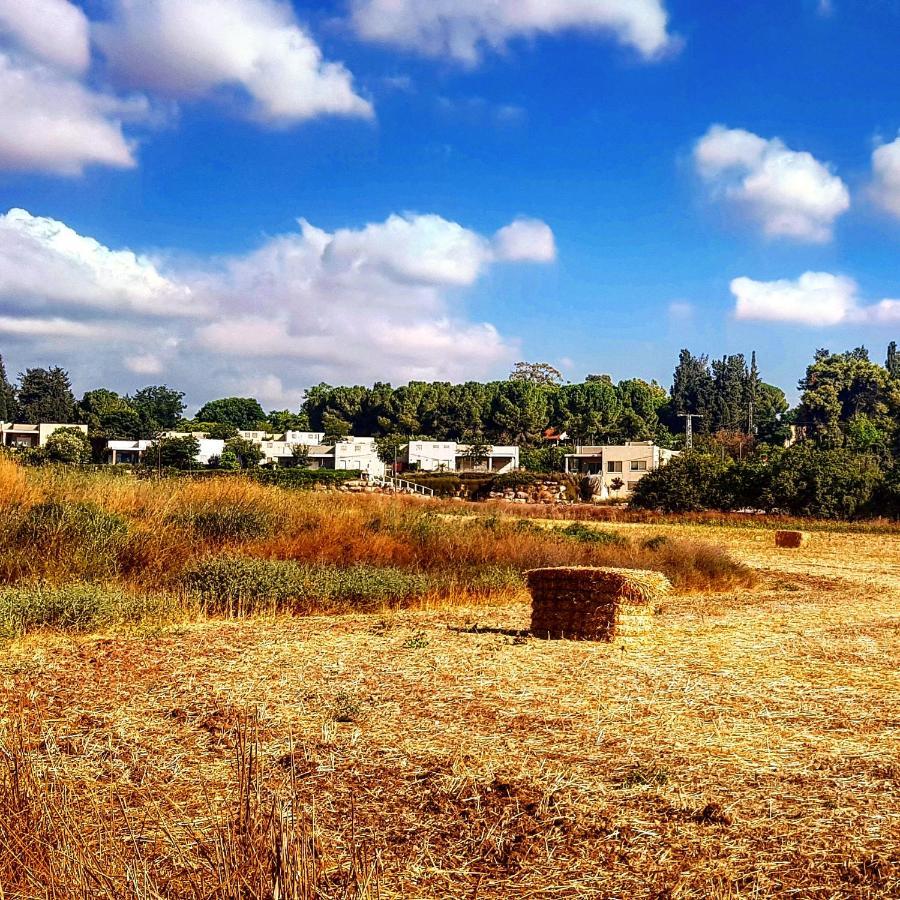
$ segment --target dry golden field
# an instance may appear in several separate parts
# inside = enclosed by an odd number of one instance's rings
[[[453,607],[345,617],[265,618],[124,629],[100,635],[33,634],[7,644],[0,663],[4,804],[0,836],[0,898],[128,897],[635,898],[900,898],[900,536],[818,531],[803,550],[775,550],[771,530],[616,524],[615,529],[642,535],[666,533],[718,542],[762,573],[755,589],[671,597],[659,612],[652,638],[604,644],[540,641],[517,634],[528,624],[527,596],[507,606]],[[307,870],[303,876],[249,879],[236,861],[262,833]]]

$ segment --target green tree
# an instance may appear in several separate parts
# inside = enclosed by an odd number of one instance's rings
[[[267,425],[266,415],[258,401],[252,398],[229,397],[208,402],[201,407],[196,417],[199,421],[231,426],[238,430],[261,430],[261,426]]]
[[[149,445],[143,456],[144,463],[149,466],[165,468],[173,468],[185,470],[193,468],[197,465],[196,458],[199,453],[200,447],[199,441],[195,437],[188,435],[187,436],[162,438]]]
[[[498,438],[501,443],[523,443],[529,445],[538,443],[547,424],[550,410],[550,397],[554,390],[550,385],[523,380],[510,380],[499,384],[491,412],[491,425],[490,432]]]
[[[462,454],[463,458],[469,461],[472,467],[476,468],[480,465],[485,463],[490,459],[491,445],[480,432],[467,436]]]
[[[125,398],[129,404],[137,413],[141,421],[141,437],[151,437],[162,431],[176,430],[185,410],[184,393],[169,388],[164,385],[146,387]]]
[[[880,469],[870,457],[839,448],[825,450],[808,442],[791,447],[778,456],[773,466],[771,489],[776,509],[793,515],[834,519],[851,519],[867,513],[882,479]]]
[[[516,363],[513,370],[508,377],[510,381],[525,381],[533,384],[546,385],[558,385],[563,383],[564,379],[561,372],[550,364],[545,362],[534,363],[521,361]]]
[[[60,464],[73,465],[82,465],[90,461],[91,449],[90,443],[84,432],[77,428],[61,428],[54,431],[48,438],[42,450],[43,457],[46,461]]]
[[[376,437],[375,442],[376,450],[379,460],[388,466],[393,468],[395,464],[400,460],[402,453],[402,449],[409,443],[410,438],[395,432],[387,435]]]
[[[76,413],[79,422],[87,425],[91,437],[110,439],[136,439],[140,436],[141,424],[139,415],[126,399],[113,391],[101,388],[86,392],[76,406]]]
[[[38,368],[30,368],[20,375],[17,395],[19,416],[25,421],[33,424],[42,423],[68,423],[73,421],[75,401],[68,373],[60,367],[52,367],[48,369]]]
[[[886,362],[885,367],[890,377],[894,379],[900,379],[900,352],[898,354],[897,343],[892,340],[888,347]]]
[[[2,356],[0,356],[0,422],[12,422],[16,419],[18,411],[17,407],[15,387],[8,380],[6,370]]]
[[[308,468],[311,462],[310,447],[304,444],[297,444],[292,446],[291,451],[293,464],[298,467],[303,468]]]
[[[682,349],[674,374],[671,396],[672,427],[682,432],[685,423],[679,418],[684,414],[692,414],[702,416],[695,424],[695,430],[701,433],[709,433],[712,428],[714,416],[714,401],[715,385],[709,370],[708,357],[704,356],[695,357],[686,349]]]
[[[259,445],[253,441],[247,440],[238,436],[231,439],[226,442],[224,447],[223,456],[227,452],[234,455],[241,469],[249,469],[258,467],[264,457],[264,453]]]
[[[798,421],[820,446],[835,448],[847,444],[847,427],[852,420],[864,415],[867,429],[870,425],[882,434],[887,445],[892,445],[897,437],[898,422],[900,418],[900,383],[890,377],[886,369],[870,361],[867,351],[861,347],[851,351],[835,354],[825,350],[819,350],[800,383],[802,394],[797,410]]]
[[[310,431],[310,427],[308,417],[303,413],[295,413],[288,410],[270,411],[267,417],[270,430],[276,434],[282,434],[288,431]]]
[[[611,382],[599,380],[578,384],[572,384],[561,387],[556,395],[556,417],[558,426],[569,433],[577,443],[609,443],[620,430],[623,408],[616,389]]]
[[[726,493],[727,483],[725,476],[732,464],[730,460],[696,451],[688,451],[673,459],[667,464],[649,473],[639,480],[631,497],[630,504],[633,508],[655,509],[667,512],[686,512],[730,508],[733,501]]]

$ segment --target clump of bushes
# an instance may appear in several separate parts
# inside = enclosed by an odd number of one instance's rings
[[[807,442],[784,450],[768,448],[738,462],[695,451],[686,453],[643,477],[638,483],[631,499],[631,508],[659,510],[668,513],[749,510],[812,518],[847,520],[897,513],[897,505],[890,500],[897,476],[893,471],[883,472],[872,457],[846,449],[824,449]]]
[[[309,489],[318,485],[329,487],[335,487],[360,477],[360,472],[355,470],[304,469],[296,468],[268,468],[252,472],[252,476],[261,483],[291,489]]]
[[[271,560],[226,555],[204,559],[187,570],[182,579],[182,589],[198,596],[204,609],[209,613],[248,614],[262,611],[301,614],[330,611],[365,610],[413,605],[428,597],[442,596],[454,591],[485,594],[520,588],[523,582],[519,573],[506,567],[492,566],[466,574],[443,572],[424,572],[385,566],[356,565],[347,567],[303,564],[292,561]]]
[[[574,522],[562,529],[561,533],[572,539],[585,543],[616,545],[628,545],[628,540],[616,532],[593,528],[580,522]]]
[[[250,613],[259,611],[309,613],[322,610],[378,608],[385,605],[397,606],[417,600],[439,588],[439,579],[422,573],[390,567],[354,566],[343,568],[331,565],[305,565],[290,561],[268,560],[231,556],[207,558],[184,573],[183,588],[199,595],[206,610],[213,613]]]
[[[11,639],[42,628],[88,631],[125,624],[136,623],[151,617],[158,619],[172,602],[166,597],[134,594],[120,588],[81,582],[58,585],[38,582],[33,584],[0,588],[0,637]]]

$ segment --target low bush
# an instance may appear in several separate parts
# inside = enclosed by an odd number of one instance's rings
[[[616,532],[592,528],[580,522],[574,522],[560,532],[568,537],[586,543],[617,545],[628,545],[628,540]]]
[[[506,567],[489,567],[461,575],[457,573],[429,573],[392,567],[357,565],[347,567],[302,564],[291,561],[258,559],[234,556],[220,556],[206,559],[192,566],[183,576],[182,586],[185,591],[198,595],[205,610],[213,614],[251,614],[257,612],[283,612],[302,614],[331,611],[366,610],[414,605],[428,597],[435,597],[453,592],[483,594],[514,590],[521,587],[522,581],[518,573]]]
[[[0,637],[14,638],[39,629],[48,628],[83,631],[139,622],[151,618],[158,619],[170,611],[174,603],[170,598],[159,595],[153,597],[131,593],[118,588],[78,582],[61,585],[38,583],[0,589]]]
[[[290,561],[267,560],[228,556],[205,559],[186,572],[183,579],[183,588],[200,595],[204,608],[212,613],[247,614],[260,611],[306,613],[328,610],[377,608],[383,606],[398,606],[415,601],[436,590],[438,580],[425,574],[388,567],[353,566],[348,567],[304,565]]]
[[[284,488],[309,489],[318,485],[329,487],[335,487],[360,477],[360,472],[356,470],[347,471],[342,470],[287,468],[276,468],[272,469],[262,469],[257,472],[253,472],[251,477],[263,484],[273,485]]]

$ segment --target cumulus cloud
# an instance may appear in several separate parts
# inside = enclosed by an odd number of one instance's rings
[[[12,209],[0,218],[0,302],[27,305],[27,309],[105,310],[114,313],[129,313],[156,316],[185,316],[200,312],[189,288],[161,275],[152,262],[127,250],[113,251],[91,238],[82,236],[59,221],[35,216],[21,209]]]
[[[223,88],[241,88],[252,99],[255,115],[270,122],[294,122],[326,114],[371,117],[371,105],[354,91],[352,75],[343,65],[325,60],[319,47],[297,21],[291,4],[278,0],[113,0],[111,20],[94,24],[94,34],[114,74],[128,84],[176,97],[201,97]]]
[[[295,405],[303,386],[323,380],[342,383],[386,379],[461,379],[489,375],[518,356],[518,347],[492,324],[472,320],[465,307],[464,295],[494,264],[552,260],[553,232],[537,220],[519,220],[489,237],[436,215],[395,214],[382,222],[328,232],[301,220],[297,231],[274,237],[249,254],[200,261],[190,272],[163,258],[150,259],[125,250],[113,250],[57,221],[13,209],[0,219],[0,331],[25,348],[39,346],[54,338],[54,354],[62,346],[60,362],[85,371],[92,381],[155,378],[189,387],[199,398],[220,393],[258,393],[266,403]]]
[[[555,239],[552,229],[543,221],[525,218],[520,218],[496,232],[493,242],[496,259],[513,262],[524,261],[550,263],[556,259],[556,248]]]
[[[736,204],[758,223],[768,237],[786,237],[810,243],[823,243],[831,239],[835,220],[850,207],[850,194],[845,184],[830,168],[807,152],[790,150],[779,138],[765,139],[748,131],[715,125],[695,145],[694,158],[698,173],[712,187],[714,194]]]
[[[735,314],[738,319],[794,323],[812,326],[831,326],[850,323],[900,323],[900,301],[889,299],[865,306],[860,300],[858,284],[852,278],[821,272],[806,272],[795,280],[758,281],[745,277],[735,278],[729,286],[736,300]]]
[[[60,68],[75,73],[82,73],[88,68],[90,57],[88,20],[83,11],[68,0],[0,0],[0,38],[4,38],[36,58]]]
[[[877,147],[872,155],[873,181],[871,187],[871,193],[875,201],[887,211],[900,219],[900,136],[892,142]]]
[[[85,88],[79,81],[46,66],[19,61],[0,52],[0,169],[41,171],[65,175],[78,175],[89,165],[103,165],[120,168],[129,168],[135,165],[133,144],[123,135],[123,119],[145,116],[148,106],[142,99],[123,100]]]
[[[577,30],[583,32],[600,31],[612,34],[623,44],[633,48],[646,58],[658,56],[670,46],[671,39],[667,29],[668,19],[662,0],[471,0],[353,0],[352,22],[358,34],[367,40],[407,47],[428,55],[452,57],[467,64],[477,64],[485,49],[501,51],[510,40]]]
[[[281,358],[321,377],[340,381],[385,378],[460,378],[486,372],[515,355],[514,347],[490,324],[469,322],[461,309],[453,309],[458,289],[472,286],[494,262],[506,261],[490,239],[437,215],[392,215],[384,222],[328,233],[301,220],[299,233],[276,237],[254,253],[226,261],[223,270],[204,279],[203,294],[216,297],[223,312],[197,333],[198,343],[208,351],[245,359]],[[245,297],[255,297],[253,313],[246,311]],[[522,246],[517,259],[534,258]]]

